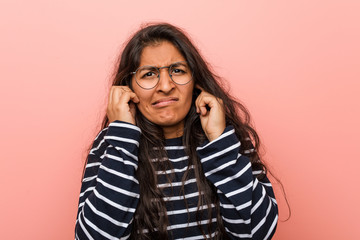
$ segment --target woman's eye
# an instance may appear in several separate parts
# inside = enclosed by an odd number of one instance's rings
[[[143,74],[142,78],[151,78],[156,76],[157,75],[153,72],[148,72],[144,74]]]
[[[185,73],[185,71],[181,69],[172,69],[172,73],[175,74],[180,74]]]

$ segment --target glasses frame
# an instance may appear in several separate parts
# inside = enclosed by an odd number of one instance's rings
[[[134,71],[135,72],[130,72],[131,75],[134,75],[135,79],[136,82],[139,87],[146,90],[150,90],[156,87],[158,84],[160,80],[160,70],[164,68],[168,68],[168,73],[170,77],[170,78],[175,84],[180,85],[185,85],[189,83],[193,78],[193,73],[190,69],[191,73],[191,75],[190,79],[186,83],[180,84],[174,81],[171,74],[170,70],[172,66],[181,63],[186,63],[187,66],[189,67],[187,63],[186,61],[179,61],[174,63],[173,63],[168,66],[158,67],[153,66],[149,65],[147,65],[141,66]],[[158,75],[157,77],[158,79],[156,83],[153,87],[149,88],[142,87],[139,83],[136,77],[136,73],[140,68],[144,68],[145,67],[151,67],[157,70],[159,74]]]

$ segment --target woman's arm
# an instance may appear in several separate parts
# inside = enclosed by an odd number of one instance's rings
[[[135,176],[135,172],[138,166],[137,157],[140,134],[140,129],[134,125],[119,121],[114,121],[98,135],[89,154],[84,175],[82,182],[75,232],[76,239],[111,239],[128,238],[131,231],[131,225],[136,207],[139,199],[139,183]]]
[[[197,151],[201,161],[206,178],[213,183],[216,188],[220,201],[221,212],[225,228],[231,238],[235,239],[239,238],[252,239],[270,239],[274,233],[277,224],[278,216],[278,208],[270,182],[266,177],[260,181],[256,178],[258,171],[252,172],[252,167],[249,158],[240,154],[240,143],[235,134],[233,127],[229,126],[225,130],[219,137],[203,146],[198,147]]]

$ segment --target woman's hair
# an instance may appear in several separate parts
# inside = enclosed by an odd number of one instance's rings
[[[126,85],[132,88],[130,72],[135,71],[139,66],[142,52],[145,47],[155,45],[165,41],[172,43],[185,58],[193,74],[193,81],[206,91],[218,98],[222,99],[226,114],[226,124],[234,127],[236,135],[241,142],[240,153],[248,156],[251,160],[253,170],[264,170],[260,178],[266,174],[266,168],[257,155],[260,144],[259,138],[256,132],[251,126],[250,115],[246,108],[229,94],[224,88],[219,77],[212,72],[197,49],[188,38],[186,33],[177,27],[166,23],[159,24],[150,24],[143,27],[131,37],[122,51],[113,80],[113,85]],[[157,178],[156,171],[170,169],[171,165],[170,161],[166,161],[167,154],[164,148],[165,140],[162,128],[146,119],[137,108],[135,119],[137,125],[142,131],[139,152],[139,165],[136,173],[140,186],[140,200],[134,218],[131,238],[138,239],[149,239],[154,237],[160,239],[169,237],[167,232],[168,220],[163,190],[157,187]],[[207,232],[219,231],[216,238],[224,239],[226,236],[220,212],[219,200],[214,186],[206,179],[195,148],[206,141],[206,137],[201,125],[194,103],[198,94],[195,88],[191,107],[185,119],[183,135],[183,142],[186,153],[189,157],[189,164],[182,180],[184,183],[189,177],[190,166],[194,165],[194,170],[197,181],[198,191],[205,194],[199,194],[196,217],[199,223],[204,215],[208,219],[217,218],[216,230],[210,227],[215,225],[210,222],[207,226]],[[106,115],[102,124],[103,129],[110,123]],[[216,216],[212,216],[211,203],[216,206]],[[169,174],[166,179],[171,183],[173,174]],[[205,238],[207,238],[204,229],[198,224]],[[199,209],[204,205],[208,205],[206,209]],[[254,151],[244,151],[251,149]]]

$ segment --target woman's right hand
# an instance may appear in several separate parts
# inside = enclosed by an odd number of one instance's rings
[[[112,86],[110,90],[108,103],[107,110],[107,116],[110,123],[116,120],[127,122],[136,125],[135,118],[136,108],[135,104],[139,103],[139,99],[135,93],[127,86]]]

